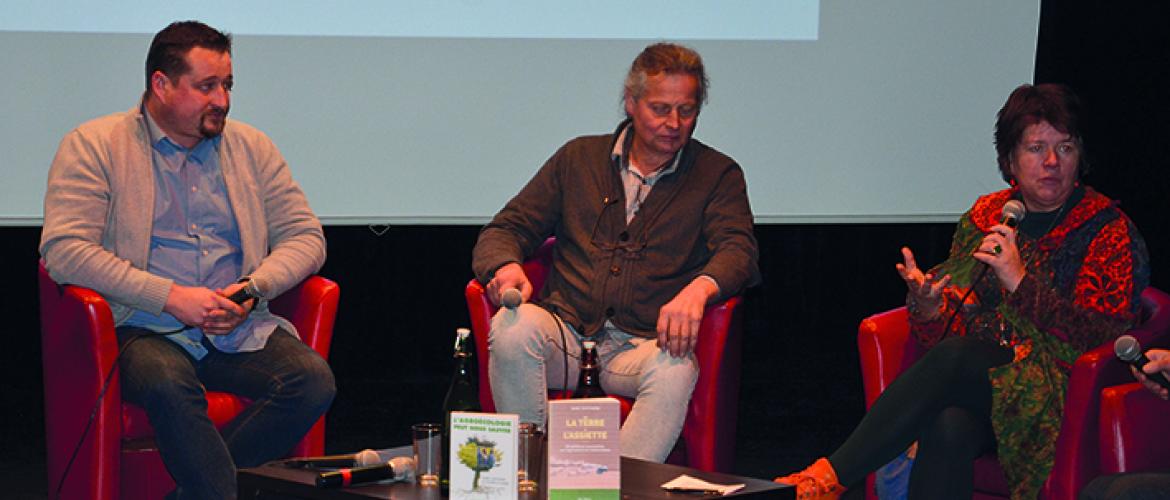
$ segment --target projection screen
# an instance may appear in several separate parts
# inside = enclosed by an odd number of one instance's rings
[[[266,131],[281,149],[316,211],[326,224],[476,224],[484,222],[517,191],[556,148],[574,136],[610,132],[622,117],[619,89],[629,63],[643,46],[658,40],[680,41],[702,52],[712,84],[694,136],[737,159],[744,168],[757,223],[952,221],[980,194],[1004,187],[996,169],[991,138],[995,113],[1013,87],[1032,80],[1040,1],[981,2],[800,0],[548,1],[463,0],[310,2],[306,0],[232,2],[208,0],[188,5],[138,1],[8,1],[0,22],[2,115],[0,129],[4,182],[0,183],[0,225],[40,225],[46,171],[61,137],[84,120],[136,106],[144,86],[143,63],[151,35],[172,20],[199,19],[235,35],[232,116]]]

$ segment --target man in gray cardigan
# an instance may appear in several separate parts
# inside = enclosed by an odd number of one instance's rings
[[[85,122],[63,138],[49,173],[40,252],[54,280],[93,288],[110,302],[123,352],[119,361],[123,398],[144,407],[154,429],[161,457],[178,485],[173,498],[235,498],[235,467],[255,466],[286,454],[328,407],[335,393],[334,378],[325,360],[298,340],[290,322],[268,312],[267,302],[318,270],[326,259],[323,230],[276,147],[261,131],[227,118],[233,81],[230,37],[197,21],[173,23],[155,36],[147,56],[145,97],[134,109]],[[205,389],[242,394],[254,402],[219,432],[206,415]],[[239,304],[227,298],[242,289],[250,292]]]
[[[635,59],[625,82],[624,103],[627,118],[613,134],[577,138],[563,146],[481,232],[473,255],[473,269],[497,304],[505,291],[516,288],[524,299],[541,291],[541,307],[525,304],[514,310],[502,309],[493,320],[490,336],[490,381],[497,410],[519,414],[522,421],[545,425],[546,387],[575,386],[581,339],[594,338],[602,361],[601,384],[607,392],[637,398],[622,429],[619,443],[623,455],[661,462],[666,458],[681,430],[698,369],[692,354],[705,305],[723,300],[758,281],[757,250],[742,170],[732,159],[691,138],[708,85],[700,56],[691,49],[666,43],[649,46]],[[533,290],[519,263],[550,235],[556,236],[552,268],[543,291]]]

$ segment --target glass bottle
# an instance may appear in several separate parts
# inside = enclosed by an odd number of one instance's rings
[[[573,398],[584,398],[605,397],[607,393],[601,388],[600,377],[600,366],[596,349],[596,342],[591,340],[586,340],[582,342],[582,352],[580,361],[578,382],[573,394]]]
[[[476,368],[472,359],[474,346],[470,330],[466,328],[457,328],[454,349],[454,355],[455,365],[449,388],[444,399],[443,405],[444,425],[442,437],[442,452],[445,458],[442,472],[445,483],[450,457],[450,437],[451,411],[480,411],[477,376]]]

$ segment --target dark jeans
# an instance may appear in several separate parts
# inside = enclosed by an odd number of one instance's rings
[[[162,459],[178,486],[173,498],[236,498],[236,468],[256,466],[285,455],[328,408],[335,394],[334,378],[326,361],[302,342],[280,328],[270,337],[263,350],[244,353],[224,353],[213,349],[201,360],[196,360],[175,343],[161,336],[141,337],[126,348],[119,363],[123,399],[141,406],[148,415]],[[219,432],[208,417],[205,390],[226,392],[252,399],[252,403]],[[147,332],[132,326],[117,329],[119,343],[125,345],[133,338]]]
[[[829,459],[843,485],[851,485],[897,456],[915,441],[920,443],[910,478],[909,498],[970,498],[973,487],[973,460],[983,453],[995,449],[995,440],[990,421],[991,387],[987,372],[990,368],[1009,363],[1013,356],[1012,351],[992,342],[970,338],[957,337],[942,341],[904,372],[884,391],[847,440]]]
[[[1080,492],[1079,499],[1084,500],[1147,500],[1170,499],[1170,472],[1151,472],[1147,473],[1129,473],[1098,477],[1092,481]]]

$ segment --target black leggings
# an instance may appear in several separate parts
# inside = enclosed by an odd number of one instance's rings
[[[989,341],[958,337],[943,340],[898,377],[880,396],[848,439],[829,459],[842,485],[851,485],[897,456],[916,440],[919,444],[909,487],[909,498],[970,498],[973,487],[973,460],[983,453],[995,449],[995,440],[990,421],[991,387],[987,373],[990,368],[1010,363],[1014,355],[1011,350]]]

